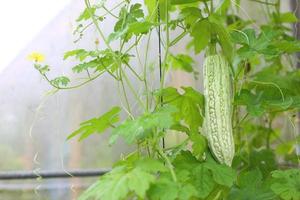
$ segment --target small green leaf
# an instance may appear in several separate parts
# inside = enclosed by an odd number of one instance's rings
[[[62,76],[58,77],[50,81],[51,83],[52,84],[57,87],[66,86],[67,86],[70,81],[71,80],[67,77],[65,76]]]
[[[207,142],[205,137],[201,134],[193,132],[191,132],[190,135],[190,139],[193,143],[192,145],[193,155],[198,158],[202,156],[205,151],[207,147]]]
[[[83,12],[81,14],[77,19],[76,21],[78,22],[90,19],[92,17],[91,14],[94,15],[96,10],[96,8],[94,7],[90,8],[85,8]]]
[[[135,31],[138,33],[143,33],[144,30],[145,32],[145,27],[142,27],[142,24],[147,25],[148,31],[150,28],[148,22],[146,23],[142,22],[138,23],[140,20],[140,19],[144,17],[143,8],[142,10],[142,5],[138,3],[131,5],[129,11],[128,10],[126,6],[122,7],[119,13],[119,18],[114,27],[114,32],[110,34],[108,38],[108,42],[115,40],[120,38],[127,42],[132,36],[134,32],[134,27],[139,28],[139,29]],[[133,23],[137,23],[138,24],[131,25],[134,26],[130,29],[129,25]]]
[[[35,63],[34,65],[35,69],[39,70],[39,72],[43,75],[44,75],[48,72],[50,71],[50,67],[47,65],[42,65],[38,63]]]

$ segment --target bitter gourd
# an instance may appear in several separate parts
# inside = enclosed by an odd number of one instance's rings
[[[232,131],[232,90],[231,86],[230,73],[230,68],[228,63],[225,58],[221,55],[210,55],[205,58],[203,69],[204,73],[204,85],[205,107],[204,133],[208,141],[209,146],[212,153],[219,162],[226,165],[231,166],[234,154],[234,143]]]

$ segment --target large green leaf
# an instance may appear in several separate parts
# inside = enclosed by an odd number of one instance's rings
[[[152,159],[148,158],[144,160],[142,158],[141,160],[131,159],[123,161],[121,164],[116,166],[112,171],[105,175],[101,177],[101,179],[93,185],[81,195],[80,200],[87,200],[91,199],[100,200],[122,200],[124,199],[133,193],[136,196],[143,199],[145,198],[147,190],[149,189],[151,184],[155,182],[156,178],[155,174],[160,171],[167,171],[162,162]],[[144,161],[148,164],[146,165],[142,162]]]
[[[179,188],[177,183],[173,181],[171,175],[168,173],[163,173],[162,175],[161,173],[159,180],[153,185],[152,186],[148,192],[148,196],[150,200],[176,200],[178,196],[179,192]]]
[[[275,194],[269,189],[268,184],[263,182],[261,172],[256,169],[251,171],[242,172],[239,178],[238,184],[237,186],[232,188],[229,195],[228,199],[233,200],[274,200],[275,198]]]
[[[272,176],[275,182],[271,185],[271,189],[284,200],[293,200],[300,199],[300,170],[298,169],[292,169],[283,171],[277,170],[272,172]]]
[[[217,36],[219,42],[221,47],[222,47],[223,53],[229,60],[231,60],[233,56],[233,47],[231,41],[230,35],[228,31],[219,21],[212,17],[210,17],[211,25],[211,32]]]
[[[200,9],[195,7],[187,7],[185,8],[184,8],[180,10],[180,14],[179,18],[184,20],[185,23],[187,27],[190,27],[194,25],[198,20],[202,18],[202,13]]]
[[[270,173],[272,171],[276,169],[277,168],[277,164],[275,155],[273,151],[268,149],[262,149],[264,150],[257,151],[253,151],[250,153],[249,160],[249,169],[259,169],[263,176],[263,177],[267,177]]]
[[[227,187],[231,187],[236,179],[236,172],[231,168],[225,165],[223,165],[213,162],[209,162],[202,164],[211,171],[213,176],[214,181],[219,184]]]
[[[109,128],[113,126],[113,124],[114,124],[119,121],[119,113],[121,109],[118,107],[114,107],[105,113],[101,116],[97,118],[93,118],[84,122],[83,121],[80,125],[80,128],[69,135],[67,139],[70,139],[78,135],[80,135],[79,141],[80,140],[82,140],[86,138],[92,134],[97,133],[102,133]]]
[[[147,113],[133,120],[129,119],[124,122],[119,126],[113,130],[110,140],[110,144],[115,143],[115,142],[120,136],[124,138],[126,142],[130,144],[141,139],[148,137],[150,133],[151,133],[155,130],[161,130],[166,129],[170,127],[174,124],[174,120],[172,116],[172,114],[176,112],[178,110],[173,106],[165,106],[156,110],[155,112],[151,113]]]
[[[74,56],[75,58],[80,60],[81,61],[82,61],[91,54],[93,53],[88,51],[87,51],[84,49],[76,49],[74,50],[68,51],[64,53],[64,55],[63,59],[65,60],[69,58],[69,57],[73,57]]]
[[[185,54],[179,54],[175,55],[169,55],[168,60],[168,66],[169,64],[171,68],[176,69],[182,70],[188,72],[192,72],[194,71],[193,67],[194,68],[195,61],[189,56]]]
[[[213,190],[215,186],[215,183],[210,171],[210,170],[203,165],[200,165],[193,169],[192,173],[192,177],[193,185],[197,188],[198,192],[198,194],[197,196],[201,198],[206,198]]]
[[[193,38],[193,43],[195,50],[196,53],[200,53],[208,44],[210,40],[211,36],[211,25],[207,19],[203,19],[199,21],[198,21],[193,27],[191,31],[191,35]]]
[[[174,114],[176,121],[182,121],[187,125],[189,126],[192,131],[194,131],[198,132],[198,128],[202,125],[203,119],[202,115],[204,107],[204,98],[202,94],[190,87],[182,87],[184,93],[180,94],[176,88],[172,88],[170,87],[162,90],[157,93],[158,97],[163,97],[164,101],[165,104],[169,104],[177,107],[178,111],[174,113]]]
[[[284,23],[295,23],[299,21],[299,20],[295,14],[296,13],[290,12],[286,12],[284,13],[280,13],[279,15],[275,15],[274,13],[274,19],[277,24],[279,22]]]

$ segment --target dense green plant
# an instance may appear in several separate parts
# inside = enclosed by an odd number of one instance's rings
[[[221,1],[209,0],[146,0],[142,3],[136,3],[128,0],[117,2],[113,8],[107,8],[105,0],[92,5],[89,0],[85,0],[86,7],[77,20],[78,26],[74,33],[81,39],[88,28],[94,27],[101,38],[100,43],[95,50],[77,49],[65,53],[64,60],[74,56],[80,63],[72,68],[74,73],[86,74],[87,78],[82,82],[71,85],[69,78],[64,76],[51,79],[48,74],[49,66],[36,62],[35,67],[52,86],[60,90],[77,88],[107,74],[117,82],[122,106],[112,108],[102,115],[83,122],[78,130],[74,131],[68,138],[78,137],[82,140],[95,133],[101,134],[111,129],[110,143],[114,144],[121,136],[128,144],[137,145],[137,149],[114,164],[112,171],[103,176],[80,197],[81,200],[94,199],[108,200],[131,199],[172,200],[178,199],[182,200],[197,199],[264,200],[271,199],[300,200],[300,169],[280,169],[280,163],[296,165],[300,161],[295,148],[299,143],[299,138],[296,134],[295,120],[300,107],[300,71],[296,69],[297,59],[292,55],[300,50],[300,42],[292,36],[292,28],[290,24],[299,21],[292,12],[281,13],[280,8],[281,0],[225,0]],[[198,66],[191,56],[201,52],[207,55],[213,53],[223,56],[229,64],[231,84],[224,84],[224,90],[232,92],[229,104],[233,108],[231,120],[235,146],[235,156],[231,167],[218,163],[211,152],[206,140],[206,130],[202,126],[205,115],[205,97],[198,91],[190,87],[175,88],[166,86],[166,78],[172,69],[179,69],[198,77]],[[267,19],[265,23],[259,23],[249,17],[243,4],[251,2],[255,6],[259,6],[265,10],[263,16]],[[286,132],[275,122],[280,120],[288,120],[294,129],[294,136],[290,140],[285,137]],[[170,134],[186,135],[186,139],[173,146],[165,146],[164,138]],[[115,25],[108,36],[104,35],[102,25],[107,17],[115,19]],[[160,49],[157,63],[150,60],[149,47]],[[184,45],[189,41],[185,53],[173,54],[174,45]],[[139,81],[143,86],[142,93],[134,86]],[[159,45],[153,47],[153,38],[158,38]],[[120,113],[126,114],[126,119],[121,121]],[[158,85],[154,78],[156,75],[160,77]],[[134,97],[134,101],[129,101],[129,95]]]

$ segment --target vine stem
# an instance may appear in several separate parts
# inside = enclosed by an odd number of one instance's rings
[[[144,67],[143,71],[144,75],[143,76],[145,89],[146,95],[146,110],[148,113],[149,107],[149,92],[147,78],[147,64],[148,58],[149,46],[151,37],[151,33],[150,31],[148,38],[146,48],[145,59],[144,63]]]
[[[40,73],[51,86],[57,89],[62,90],[66,90],[78,88],[96,79],[104,73],[106,71],[102,71],[102,72],[93,77],[90,77],[88,80],[81,83],[77,85],[68,87],[61,87],[54,84],[53,84],[46,74],[40,72]]]
[[[276,3],[264,2],[265,1],[255,0],[251,0],[249,1],[256,2],[262,4],[274,6],[276,6]]]
[[[272,128],[272,124],[273,120],[272,117],[269,117],[268,126],[268,131],[266,141],[266,148],[269,149],[270,149],[270,141],[272,130],[271,132]]]
[[[166,154],[159,148],[158,147],[158,152],[166,162],[172,176],[173,181],[176,182],[177,182],[177,178],[175,172],[173,168],[173,166],[170,160]]]

